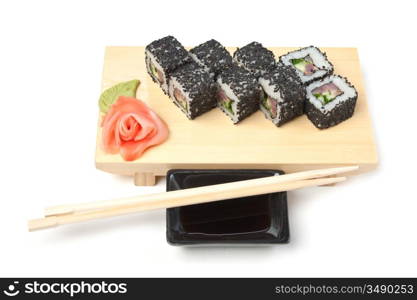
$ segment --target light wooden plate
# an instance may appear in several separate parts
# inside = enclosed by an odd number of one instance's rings
[[[323,48],[334,65],[336,74],[345,75],[358,91],[358,99],[355,112],[352,118],[332,128],[319,131],[304,115],[278,128],[265,118],[262,112],[258,111],[237,125],[233,125],[230,119],[217,108],[191,121],[181,112],[151,79],[145,70],[144,47],[106,47],[102,85],[103,90],[117,83],[137,78],[142,82],[136,96],[147,103],[168,124],[170,132],[169,139],[161,145],[148,149],[143,156],[133,162],[126,162],[118,155],[106,154],[101,148],[101,129],[98,125],[96,158],[96,168],[111,173],[135,176],[135,184],[140,185],[154,185],[156,176],[164,176],[168,170],[177,168],[240,169],[244,168],[281,169],[288,172],[317,168],[326,168],[334,166],[360,165],[360,172],[366,172],[376,167],[378,160],[357,51],[355,48]],[[296,48],[277,48],[269,47],[277,57]],[[228,48],[232,53],[235,48]]]

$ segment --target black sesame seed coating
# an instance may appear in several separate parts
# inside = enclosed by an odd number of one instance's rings
[[[274,93],[280,93],[283,102],[277,103],[280,107],[279,111],[280,117],[280,121],[275,125],[280,126],[289,121],[303,114],[306,97],[306,89],[293,68],[279,64],[276,69],[263,75],[262,78],[269,81],[269,85],[274,87]],[[273,95],[267,95],[269,96],[273,98]]]
[[[237,112],[238,122],[244,119],[259,109],[259,103],[262,91],[256,78],[252,73],[240,67],[234,65],[229,68],[224,70],[219,75],[219,77],[224,84],[228,85],[238,99],[239,100],[236,104],[237,106]]]
[[[321,129],[325,129],[336,125],[348,119],[353,115],[355,107],[357,100],[357,92],[354,96],[338,104],[331,110],[325,113],[320,110],[313,104],[307,100],[305,108],[306,114],[308,118],[317,128]],[[344,77],[341,78],[344,78],[347,84],[353,88],[355,87]]]
[[[201,67],[195,63],[188,63],[190,64],[183,65],[171,74],[171,78],[176,80],[181,85],[184,92],[188,94],[189,98],[189,118],[193,119],[214,108],[217,104],[217,86],[210,75]],[[175,105],[176,101],[174,101]]]
[[[279,59],[279,64],[283,63],[282,60],[283,57],[289,54],[300,51],[301,50],[309,48],[314,48],[318,50],[323,56],[328,63],[329,63],[330,67],[324,75],[319,77],[313,77],[312,79],[305,82],[304,81],[304,85],[308,85],[313,82],[316,81],[321,80],[326,77],[333,74],[334,70],[334,68],[333,64],[329,61],[326,53],[317,47],[312,45],[310,46],[291,51],[286,54],[280,56]],[[294,66],[290,65],[296,72],[296,73],[299,77],[299,72]],[[312,77],[314,75],[313,73]]]
[[[224,46],[223,46],[217,41],[213,39],[197,46],[190,50],[191,53],[195,55],[201,65],[208,69],[210,73],[213,73],[216,77],[220,71],[232,65],[233,61],[231,56]]]
[[[175,37],[171,36],[166,36],[147,45],[145,49],[151,53],[157,61],[160,66],[162,67],[164,72],[168,75],[177,68],[186,63],[192,62],[192,59],[187,51]]]
[[[237,63],[253,73],[257,78],[264,73],[270,71],[276,67],[275,57],[272,51],[269,50],[262,46],[262,44],[257,42],[253,42],[241,48],[238,48],[234,53],[233,58]]]

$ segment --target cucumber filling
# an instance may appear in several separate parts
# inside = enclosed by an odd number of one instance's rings
[[[219,94],[220,94],[219,96],[221,103],[222,106],[232,115],[234,115],[233,107],[233,103],[234,101],[226,96],[226,94],[221,90]]]
[[[181,91],[180,89],[176,88],[174,90],[174,97],[177,103],[186,111],[188,111],[188,101],[187,101],[185,96]]]
[[[325,105],[329,103],[335,99],[337,97],[343,94],[343,91],[339,89],[339,87],[332,82],[330,82],[316,88],[312,90],[312,94]]]
[[[150,69],[153,76],[160,84],[163,84],[164,82],[164,78],[162,72],[152,63],[150,63]]]
[[[305,56],[307,57],[301,58],[291,59],[291,62],[294,67],[300,71],[305,75],[311,75],[320,68],[314,65],[313,61],[309,55]]]
[[[277,117],[277,100],[274,99],[270,97],[265,93],[264,92],[261,101],[262,106],[267,110],[271,118],[274,119]]]

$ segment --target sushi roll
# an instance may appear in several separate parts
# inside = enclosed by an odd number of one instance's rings
[[[218,75],[217,82],[219,87],[218,106],[224,113],[230,117],[234,124],[238,123],[259,109],[259,103],[262,92],[255,76],[250,72],[238,66],[234,66],[225,70]]]
[[[209,74],[201,67],[195,63],[190,63],[179,68],[172,73],[171,74],[168,87],[169,96],[172,100],[189,119],[193,119],[210,110],[216,106],[217,102],[217,85]]]
[[[272,121],[276,126],[280,126],[285,123],[303,114],[306,96],[305,87],[294,70],[288,66],[279,65],[274,71],[264,74],[259,78],[259,82],[264,92],[260,104],[260,108],[266,118]]]
[[[233,62],[232,58],[230,54],[225,47],[221,45],[218,41],[212,39],[191,49],[190,52],[191,57],[200,65],[204,67],[207,71],[215,77],[223,70],[231,66]]]
[[[249,71],[253,72],[257,78],[261,75],[274,69],[276,66],[275,56],[274,56],[273,52],[267,49],[257,42],[253,42],[241,48],[239,48],[234,52],[233,59],[238,65],[244,68]]]
[[[147,70],[153,81],[159,84],[164,92],[164,93],[168,93],[168,80],[169,76],[174,70],[183,65],[192,61],[192,59],[187,51],[174,36],[166,36],[147,45],[145,49],[145,58]]]
[[[298,50],[292,51],[280,57],[280,62],[285,65],[291,67],[295,69],[302,82],[307,85],[312,82],[323,78],[327,76],[332,74],[334,69],[332,64],[327,58],[326,54],[318,48],[313,46],[309,46]]]
[[[307,98],[305,110],[307,115],[310,120],[317,128],[322,129],[333,126],[349,118],[353,115],[357,99],[357,91],[349,82],[346,78],[336,75],[332,75],[320,80],[312,83],[306,87]]]

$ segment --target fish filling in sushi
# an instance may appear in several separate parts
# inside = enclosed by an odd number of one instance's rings
[[[167,82],[165,74],[162,67],[161,66],[150,53],[148,53],[146,59],[145,59],[148,72],[151,77],[153,81],[160,85],[164,91],[165,93],[167,89]]]
[[[305,75],[311,75],[319,69],[318,67],[314,65],[313,61],[309,55],[308,55],[303,58],[297,58],[291,59],[291,62],[294,67],[300,71]]]
[[[159,84],[163,84],[164,82],[164,77],[162,72],[152,63],[150,63],[150,69],[153,76],[159,83]]]
[[[159,83],[163,83],[164,79],[164,76],[163,76],[161,71],[157,69],[153,63],[150,63],[150,66],[153,77],[157,80],[158,80]]]
[[[187,100],[185,96],[179,88],[174,88],[174,97],[176,101],[181,107],[183,109],[186,111],[188,111],[188,104]]]
[[[228,97],[226,95],[224,91],[222,90],[220,90],[219,95],[220,102],[221,104],[232,117],[234,114],[233,106],[234,101]]]
[[[338,86],[337,86],[332,82],[330,82],[316,88],[312,90],[312,94],[325,105],[326,104],[332,101],[338,96],[342,95],[343,91],[340,90]]]
[[[277,105],[278,101],[275,99],[269,96],[265,93],[263,93],[261,104],[268,112],[271,118],[274,119],[277,117]]]

